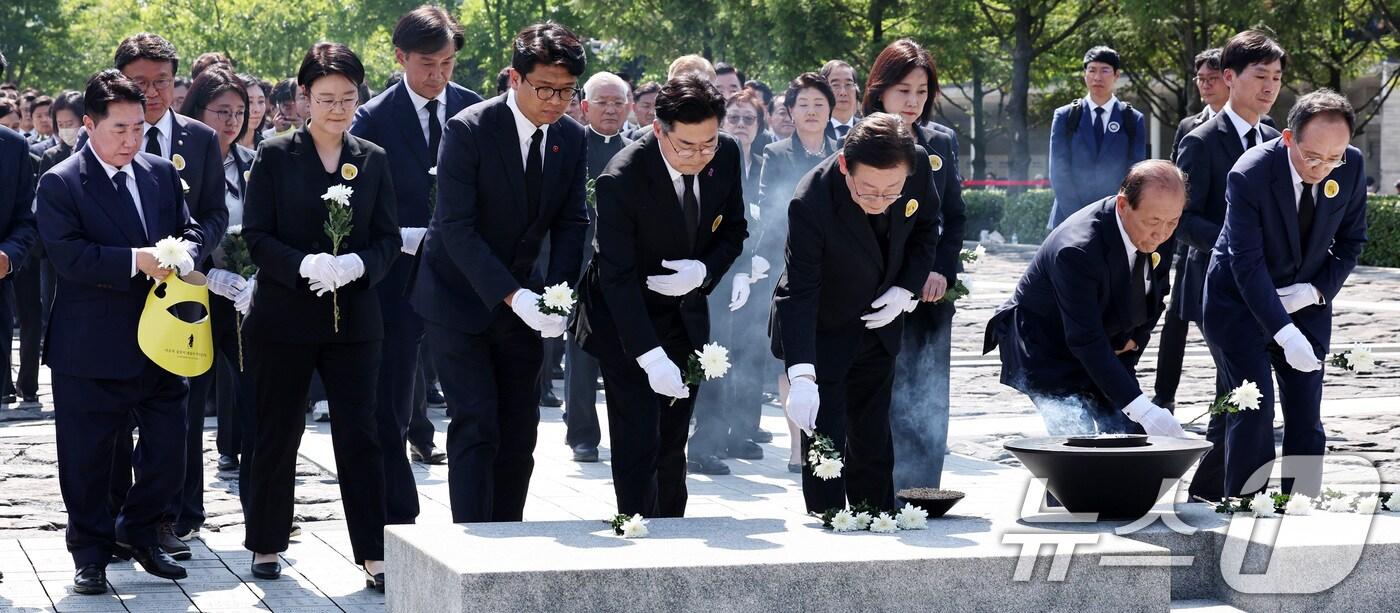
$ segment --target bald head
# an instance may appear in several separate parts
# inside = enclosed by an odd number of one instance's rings
[[[1132,243],[1142,252],[1152,252],[1169,239],[1179,223],[1186,199],[1186,179],[1183,173],[1173,164],[1165,160],[1147,160],[1134,165],[1129,171],[1120,188],[1116,204],[1117,212]]]
[[[677,57],[668,67],[668,80],[687,74],[693,73],[711,82],[716,81],[717,73],[712,63],[701,55],[691,54]]]

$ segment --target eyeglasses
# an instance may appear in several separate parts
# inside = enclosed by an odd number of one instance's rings
[[[358,98],[347,98],[338,100],[322,98],[313,98],[313,102],[329,110],[339,109],[344,110],[349,110],[354,108],[358,101]]]
[[[242,121],[244,114],[244,110],[230,110],[206,109],[206,112],[215,114],[222,123],[229,123],[235,120]]]
[[[153,89],[157,91],[162,91],[170,89],[173,84],[173,79],[169,78],[164,78],[153,81],[149,81],[144,79],[132,79],[132,81],[138,88],[144,92]]]
[[[726,123],[737,126],[752,126],[757,124],[757,116],[747,115],[739,115],[731,114],[726,116]]]
[[[1319,168],[1334,169],[1345,165],[1346,161],[1344,157],[1333,160],[1328,160],[1307,156],[1303,156],[1304,165],[1309,169],[1317,169]]]
[[[528,78],[522,75],[522,81],[530,85],[533,89],[537,97],[541,101],[548,101],[557,96],[560,100],[568,101],[576,99],[580,97],[582,92],[581,88],[573,87],[562,88],[540,87],[535,86],[528,81]]]
[[[836,81],[830,83],[830,88],[834,91],[847,91],[856,89],[856,84],[852,81]]]
[[[1221,80],[1221,77],[1217,76],[1204,77],[1198,76],[1195,78],[1195,82],[1199,85],[1213,85],[1217,83]]]
[[[854,199],[861,203],[870,204],[879,204],[892,202],[901,198],[903,193],[885,194],[869,194],[861,193],[852,189]]]
[[[683,148],[677,147],[667,134],[666,139],[679,158],[686,159],[694,158],[697,155],[709,156],[714,154],[717,150],[719,142],[717,138],[710,144],[696,148],[692,147]]]
[[[626,102],[613,101],[587,100],[591,106],[596,106],[600,107],[604,110],[621,110],[626,106]],[[549,88],[541,88],[545,90]]]

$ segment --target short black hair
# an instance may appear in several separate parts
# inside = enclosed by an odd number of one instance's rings
[[[563,25],[549,21],[528,26],[520,31],[514,39],[511,67],[522,75],[529,75],[538,64],[563,66],[572,76],[578,77],[583,73],[585,66],[585,50],[575,34]]]
[[[751,89],[759,93],[765,107],[770,106],[773,99],[773,94],[772,90],[767,84],[757,80],[748,80],[743,83],[743,88],[747,89]]]
[[[400,70],[394,70],[386,79],[383,88],[384,92],[398,85],[404,79],[404,73]]]
[[[1119,54],[1113,49],[1104,45],[1100,45],[1090,48],[1083,57],[1082,68],[1087,68],[1088,64],[1092,62],[1099,62],[1104,63],[1110,66],[1116,71],[1121,71],[1121,60]]]
[[[848,170],[853,172],[856,166],[862,165],[880,169],[891,169],[903,164],[909,174],[914,172],[918,158],[915,141],[909,128],[899,117],[888,113],[877,112],[867,116],[852,128],[845,139],[842,151]]]
[[[645,95],[658,94],[661,90],[661,84],[654,81],[649,81],[636,88],[633,94],[633,100]]]
[[[249,90],[255,87],[260,89],[265,97],[270,97],[272,86],[266,81],[255,75],[248,73],[241,73],[236,75],[243,83],[245,90]]]
[[[18,108],[13,100],[9,98],[0,97],[0,119],[14,113],[18,113]]]
[[[70,90],[61,93],[56,96],[52,105],[49,110],[50,116],[57,130],[57,112],[64,110],[68,110],[80,119],[84,112],[83,94]]]
[[[42,106],[51,105],[55,101],[49,96],[45,95],[41,95],[33,99],[33,100],[29,107],[31,114],[35,108],[36,109]]]
[[[142,89],[117,69],[105,69],[89,79],[85,91],[83,101],[86,116],[91,117],[95,123],[107,118],[109,106],[114,103],[129,102],[144,106],[146,98]]]
[[[236,63],[224,53],[218,52],[206,52],[197,57],[191,67],[191,72],[190,79],[195,79],[205,70],[214,65],[223,65],[232,70],[236,68]]]
[[[858,88],[861,86],[855,69],[846,61],[838,59],[833,59],[828,61],[820,68],[818,72],[821,77],[829,81],[831,73],[838,68],[842,68],[851,69],[853,80]]]
[[[176,88],[183,87],[188,88],[192,82],[191,79],[183,77],[176,77],[173,81],[172,87]],[[206,65],[205,69],[209,68]]]
[[[119,43],[114,56],[114,67],[119,70],[135,61],[143,59],[159,62],[171,62],[172,74],[178,73],[179,58],[175,48],[169,41],[158,35],[147,32],[142,32],[128,37]]]
[[[453,46],[453,52],[460,51],[464,44],[464,36],[463,29],[447,10],[435,5],[423,5],[401,16],[395,26],[392,36],[392,45],[406,53],[432,54],[443,50],[449,45]]]
[[[296,92],[297,82],[294,77],[278,81],[268,94],[268,103],[274,106],[289,102],[294,102],[296,98]]]
[[[296,77],[296,84],[308,91],[317,79],[332,75],[341,75],[348,79],[358,88],[364,81],[364,67],[360,60],[349,47],[341,43],[321,42],[313,45],[304,56]]]
[[[812,72],[805,72],[793,79],[789,84],[784,96],[784,106],[790,111],[795,104],[800,91],[811,87],[819,91],[827,100],[830,108],[834,109],[835,99],[834,93],[826,77],[820,74]]]
[[[1222,49],[1220,61],[1223,70],[1231,70],[1237,75],[1242,74],[1251,64],[1267,64],[1277,60],[1282,68],[1286,69],[1288,57],[1283,47],[1266,33],[1259,30],[1245,30],[1232,37]]]
[[[716,76],[727,74],[735,74],[742,87],[742,84],[747,80],[743,72],[738,70],[734,65],[728,62],[721,61],[714,64]]]
[[[1345,97],[1335,91],[1323,88],[1309,93],[1297,99],[1287,116],[1287,126],[1293,134],[1293,139],[1301,141],[1306,125],[1319,116],[1327,116],[1343,120],[1347,125],[1349,133],[1355,129],[1355,113],[1353,107]]]
[[[1217,71],[1221,70],[1221,60],[1222,48],[1212,48],[1201,52],[1194,57],[1194,67],[1197,72],[1204,66]]]
[[[180,110],[180,114],[203,122],[202,114],[215,99],[227,92],[234,92],[244,103],[242,127],[233,141],[239,141],[248,130],[249,112],[248,94],[244,82],[235,75],[228,65],[212,65],[205,68],[194,80]]]
[[[692,73],[688,73],[668,80],[662,87],[656,99],[655,108],[655,118],[661,122],[664,131],[669,132],[673,129],[675,123],[697,124],[713,117],[717,123],[722,122],[726,113],[725,100],[713,83]]]
[[[496,77],[496,91],[497,95],[505,93],[509,88],[510,74],[511,66],[506,66],[499,71]]]

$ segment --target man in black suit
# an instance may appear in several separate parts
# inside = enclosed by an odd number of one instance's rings
[[[0,125],[0,221],[0,229],[4,229],[0,236],[0,291],[12,282],[14,274],[24,264],[36,236],[31,205],[33,201],[37,167],[25,138],[17,132]],[[6,353],[0,360],[7,368],[8,379],[13,318],[7,301],[0,292],[0,348]],[[0,75],[5,69],[5,57],[0,54]],[[0,409],[9,408],[0,404]]]
[[[899,353],[904,314],[914,310],[933,260],[940,230],[940,200],[933,183],[927,156],[900,118],[886,113],[871,113],[848,133],[841,152],[818,165],[799,182],[788,210],[789,231],[786,252],[786,266],[775,291],[770,329],[773,353],[785,363],[789,388],[784,411],[803,430],[802,445],[804,458],[815,432],[831,437],[846,463],[841,476],[828,480],[817,479],[810,465],[803,468],[803,494],[809,513],[866,502],[884,510],[894,508],[893,453],[889,419],[895,356]]]
[[[1176,162],[1189,179],[1188,199],[1176,237],[1187,246],[1186,261],[1173,296],[1172,309],[1182,322],[1194,322],[1199,326],[1203,320],[1203,298],[1208,263],[1226,217],[1226,179],[1232,168],[1247,149],[1278,137],[1280,132],[1260,121],[1278,96],[1287,58],[1282,48],[1265,34],[1247,30],[1233,37],[1222,51],[1221,62],[1225,81],[1229,87],[1229,99],[1218,114],[1182,138]],[[1214,501],[1224,496],[1225,416],[1213,415],[1207,427],[1207,437],[1214,445],[1202,459],[1192,479],[1189,491],[1192,496]],[[1213,346],[1212,355],[1217,366],[1215,396],[1229,392],[1219,368],[1220,356]]]
[[[423,6],[402,16],[393,31],[394,56],[403,70],[403,80],[357,109],[350,133],[380,145],[386,151],[394,180],[403,253],[415,257],[426,233],[432,205],[428,202],[435,177],[429,173],[437,164],[443,126],[449,118],[482,99],[477,94],[450,81],[457,54],[464,42],[461,26],[440,6]],[[404,447],[414,411],[426,411],[426,401],[416,404],[415,388],[420,380],[418,356],[424,325],[409,303],[407,292],[417,257],[397,258],[384,280],[376,286],[385,328],[379,377],[376,414],[383,453],[388,524],[413,523],[419,511],[415,478]],[[420,457],[432,457],[432,445],[418,450]]]
[[[861,94],[855,70],[849,63],[838,59],[833,59],[826,62],[819,71],[820,75],[827,80],[835,96],[826,133],[827,138],[838,140],[844,139],[852,128],[860,119]]]
[[[724,99],[712,82],[688,72],[667,82],[658,95],[652,131],[617,154],[596,182],[598,217],[593,257],[581,281],[580,302],[572,330],[584,350],[597,358],[604,377],[612,452],[612,472],[619,513],[659,517],[683,517],[687,501],[685,448],[697,385],[686,385],[681,369],[709,338],[708,297],[739,255],[747,234],[742,190],[742,170],[737,141],[718,132],[725,113]]]
[[[198,247],[204,236],[185,208],[180,177],[171,162],[140,151],[144,96],[138,84],[110,68],[90,80],[85,96],[87,145],[40,178],[37,203],[42,239],[59,277],[45,345],[46,362],[52,370],[61,488],[68,515],[67,544],[77,568],[75,590],[89,595],[106,592],[105,568],[110,556],[134,557],[150,574],[169,579],[185,578],[186,572],[159,547],[158,532],[184,477],[186,380],[162,369],[144,355],[137,343],[137,327],[153,279],[164,279],[171,271],[159,267],[152,245],[166,236],[184,237]],[[129,436],[133,420],[142,430],[137,452],[137,476],[115,517],[108,506],[111,455],[116,441]],[[178,267],[183,274],[194,268],[192,256]]]
[[[438,205],[423,243],[422,262],[415,281],[412,304],[424,319],[445,395],[452,401],[453,418],[448,430],[449,480],[454,522],[520,521],[532,472],[539,417],[538,375],[542,359],[541,337],[561,337],[565,328],[564,316],[542,313],[538,305],[543,287],[575,279],[579,266],[588,219],[585,202],[585,136],[583,126],[564,116],[584,68],[584,49],[574,34],[560,24],[545,22],[524,28],[514,39],[510,91],[489,101],[470,107],[448,121],[439,155]],[[545,233],[550,235],[550,261],[543,279],[532,273]]]
[[[1167,273],[1156,250],[1175,230],[1185,199],[1185,178],[1169,161],[1149,160],[1131,167],[1118,194],[1090,204],[1073,214],[1047,236],[1017,286],[1013,297],[997,309],[985,332],[984,354],[999,346],[1002,365],[1001,382],[1028,395],[1040,411],[1050,434],[1147,432],[1150,436],[1185,436],[1173,415],[1151,403],[1140,389],[1134,371],[1162,306]]]
[[[212,129],[191,118],[180,115],[171,108],[174,100],[174,77],[178,72],[179,58],[173,45],[159,35],[140,33],[122,40],[115,53],[115,67],[142,89],[145,97],[142,151],[171,161],[180,177],[185,202],[190,214],[213,245],[204,247],[195,257],[196,265],[202,272],[212,268],[212,253],[228,224],[228,213],[225,202],[223,159],[219,153],[217,136]],[[185,482],[165,514],[160,531],[161,546],[176,559],[188,559],[191,554],[182,540],[192,537],[203,524],[203,440],[204,406],[187,406]],[[114,510],[119,507],[131,485],[131,442],[129,433],[120,433],[113,459],[112,497]]]

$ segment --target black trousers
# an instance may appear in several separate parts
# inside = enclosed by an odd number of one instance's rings
[[[148,546],[157,544],[157,526],[182,483],[186,423],[184,407],[189,387],[184,379],[169,373],[149,361],[139,376],[123,380],[90,379],[53,373],[53,389],[60,488],[68,516],[66,543],[76,566],[106,565],[117,541],[132,546]],[[140,425],[140,440],[133,453],[138,475],[114,513],[109,506],[110,465],[115,441],[124,436],[130,446],[131,422]]]
[[[431,385],[436,385],[436,371],[431,368],[429,351],[425,343],[426,339],[422,339],[419,344],[418,367],[414,383],[412,412],[407,431],[407,440],[420,449],[426,451],[434,446],[435,428],[427,414],[427,392]],[[430,371],[434,374],[432,379],[427,378]]]
[[[612,460],[611,465],[618,512],[630,515],[639,513],[646,517],[683,517],[688,499],[686,484],[686,444],[693,407],[699,391],[697,386],[691,386],[689,398],[676,400],[672,405],[672,398],[656,394],[651,388],[645,371],[632,359],[624,356],[620,361],[600,358],[599,363],[604,378]],[[667,356],[684,371],[689,356],[694,350],[677,323],[678,333],[662,340]]]
[[[600,373],[598,361],[591,355],[584,351],[570,333],[566,343],[565,376],[566,444],[572,447],[580,445],[595,448],[601,444],[601,430],[598,420],[596,403],[597,393],[596,382]]]
[[[1185,344],[1189,325],[1177,315],[1176,305],[1172,305],[1165,313],[1162,331],[1158,338],[1159,349],[1156,376],[1154,384],[1154,398],[1160,403],[1174,403],[1182,374]]]
[[[305,409],[312,372],[319,373],[324,383],[331,415],[331,434],[343,505],[355,562],[360,565],[366,560],[383,560],[383,528],[385,524],[384,470],[374,409],[381,351],[380,342],[296,344],[254,339],[252,362],[255,388],[256,438],[253,457],[242,461],[248,479],[243,483],[246,520],[245,548],[257,553],[273,553],[286,551],[293,517],[295,476],[298,446],[306,426]]]
[[[216,447],[219,454],[223,455],[238,456],[243,453],[244,439],[253,437],[252,430],[244,426],[249,422],[245,417],[253,411],[250,407],[253,391],[250,367],[247,363],[247,350],[245,345],[242,365],[236,358],[231,360],[220,354],[215,355],[215,397],[217,422]]]
[[[762,363],[765,358],[771,359],[761,325],[753,326],[753,315],[763,310],[759,306],[747,304],[737,312],[728,311],[729,288],[733,277],[711,293],[708,299],[711,316],[711,340],[729,348],[731,369],[724,378],[706,383],[706,393],[694,401],[695,428],[688,445],[689,456],[723,455],[729,447],[736,447],[749,439],[757,428],[762,404]],[[759,296],[751,294],[751,301]],[[685,362],[678,362],[683,369]]]
[[[539,379],[539,383],[541,395],[552,391],[553,372],[555,368],[559,367],[565,353],[564,338],[552,338],[550,339],[542,339],[543,353]]]
[[[803,495],[808,512],[821,513],[831,508],[866,502],[880,509],[894,509],[893,473],[894,459],[890,426],[890,410],[895,356],[891,355],[873,332],[863,330],[857,343],[854,359],[846,365],[817,365],[817,379],[820,403],[815,432],[829,437],[842,453],[844,468],[840,477],[829,480],[818,479],[805,459],[811,443],[811,436],[802,433],[802,455],[804,466],[802,476]]]
[[[209,371],[189,380],[190,392],[186,401],[185,477],[175,499],[171,503],[163,520],[174,523],[178,534],[202,527],[205,517],[202,496],[204,488],[203,449],[204,409],[210,396],[215,393],[219,364],[215,363]],[[211,293],[209,297],[213,347],[216,355],[231,361],[236,370],[239,358],[237,315],[230,300]],[[246,372],[239,377],[243,394],[252,394],[251,376]],[[244,358],[246,371],[247,353],[245,345]],[[242,405],[246,407],[246,402],[235,402]]]
[[[383,457],[387,520],[389,524],[413,524],[420,510],[415,479],[405,446],[415,407],[415,397],[420,377],[418,365],[419,343],[423,335],[422,320],[405,305],[396,308],[385,307],[385,311],[392,313],[385,321],[375,414]]]
[[[14,311],[20,330],[20,363],[16,383],[16,392],[21,398],[37,396],[38,387],[38,378],[44,322],[41,291],[42,259],[31,257],[28,263],[14,274],[11,282],[14,291],[15,307]]]
[[[453,415],[447,431],[447,451],[449,458],[449,490],[454,523],[521,520],[533,469],[539,419],[539,376],[543,350],[540,336],[511,313],[502,309],[488,328],[479,334],[470,334],[430,322],[426,324],[445,394],[453,404]]]

